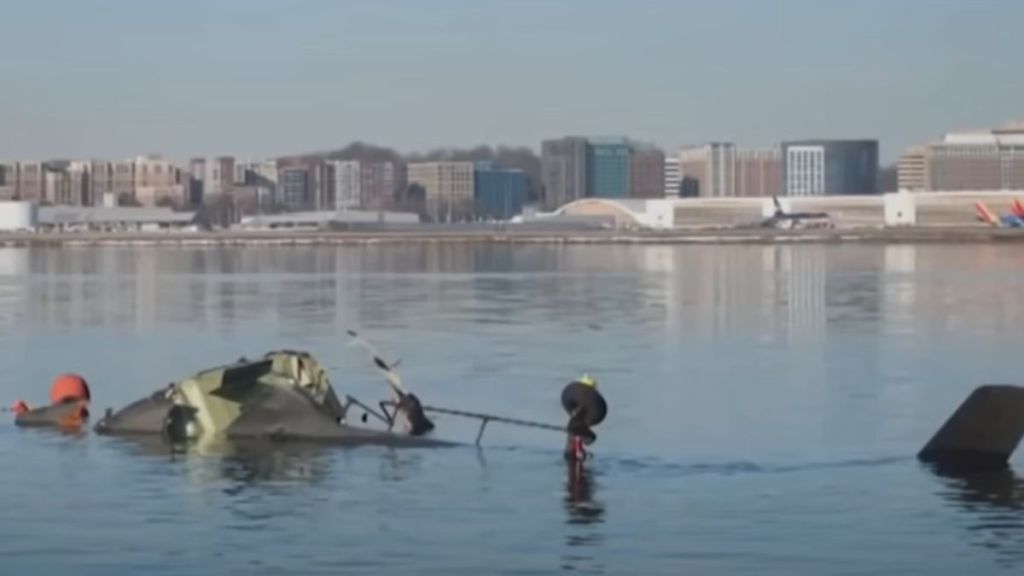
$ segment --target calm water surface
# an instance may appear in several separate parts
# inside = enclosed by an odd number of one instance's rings
[[[972,478],[943,478],[915,462],[913,454],[975,385],[990,382],[1022,383],[1024,251],[1017,246],[537,247],[457,246],[177,249],[0,249],[0,401],[44,402],[49,381],[61,371],[78,371],[90,379],[97,409],[116,407],[201,368],[283,347],[308,349],[329,367],[336,388],[370,401],[387,392],[364,352],[346,339],[345,329],[360,329],[391,358],[401,357],[401,375],[428,403],[560,423],[560,387],[584,370],[597,377],[610,407],[585,478],[571,478],[561,458],[562,438],[549,432],[491,425],[479,449],[410,450],[301,448],[257,451],[238,446],[172,457],[159,447],[88,435],[78,437],[14,428],[7,413],[0,427],[0,574],[153,574],[350,573],[439,574],[682,574],[1021,573],[1024,569],[1024,483],[1014,474]],[[472,443],[476,424],[447,416],[437,419],[440,435]]]

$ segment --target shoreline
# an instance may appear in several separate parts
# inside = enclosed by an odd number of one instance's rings
[[[763,229],[713,229],[658,231],[574,230],[550,231],[522,230],[412,231],[290,231],[124,232],[24,233],[0,233],[0,246],[7,247],[144,246],[250,246],[408,244],[468,243],[487,244],[780,244],[807,243],[979,243],[1024,241],[1024,229],[1010,229],[970,226],[966,227],[918,227],[874,229],[785,230]]]

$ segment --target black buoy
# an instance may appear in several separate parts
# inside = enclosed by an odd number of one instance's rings
[[[597,437],[591,428],[604,421],[607,415],[607,403],[603,397],[597,389],[596,381],[588,376],[584,376],[579,379],[570,383],[561,392],[561,403],[563,408],[569,416],[567,427],[568,436],[565,454],[569,460],[583,460],[587,456],[584,446],[594,443]]]
[[[574,381],[566,386],[562,391],[561,398],[561,403],[566,412],[571,416],[576,416],[581,423],[589,427],[598,426],[607,416],[607,403],[594,384],[583,381]]]

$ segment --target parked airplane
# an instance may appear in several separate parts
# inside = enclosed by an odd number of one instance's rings
[[[1019,199],[1015,199],[1011,204],[1011,213],[997,217],[984,203],[979,201],[975,205],[976,219],[986,223],[994,227],[999,227],[1020,228],[1024,227],[1024,204]]]
[[[832,227],[829,214],[825,212],[794,212],[790,213],[785,211],[777,197],[773,196],[773,202],[775,206],[775,213],[770,217],[761,222],[761,227],[784,228],[811,228]],[[809,222],[801,224],[804,221]]]

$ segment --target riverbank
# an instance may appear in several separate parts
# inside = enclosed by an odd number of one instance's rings
[[[0,233],[0,246],[117,246],[146,245],[169,246],[270,245],[340,245],[423,243],[625,244],[737,244],[878,242],[885,243],[946,243],[1024,241],[1024,229],[1002,229],[971,226],[967,227],[914,227],[879,229],[788,230],[756,229],[679,230],[667,231],[571,230],[563,231],[506,230],[436,231],[259,231],[159,232]]]

